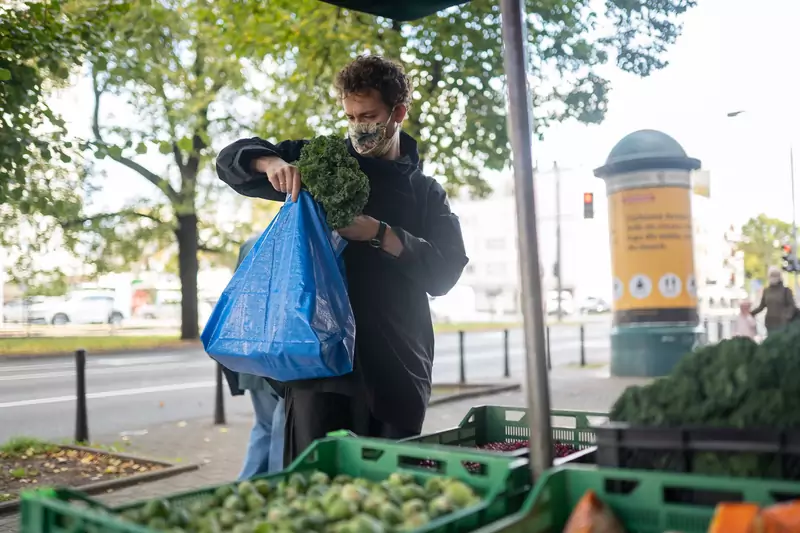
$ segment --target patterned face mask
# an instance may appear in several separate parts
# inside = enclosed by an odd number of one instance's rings
[[[383,123],[378,122],[368,123],[351,123],[348,127],[348,134],[354,148],[359,154],[369,157],[380,157],[386,154],[392,145],[392,141],[399,131],[399,127],[396,127],[394,132],[391,136],[387,135],[388,131],[388,127],[391,121],[394,110],[391,111],[389,119]]]

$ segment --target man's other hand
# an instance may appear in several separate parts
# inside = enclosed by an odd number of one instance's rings
[[[296,202],[298,198],[302,183],[300,173],[297,167],[275,157],[265,157],[257,159],[254,163],[254,167],[258,171],[266,174],[271,185],[276,191],[284,193],[291,193],[292,200]]]
[[[352,223],[348,226],[337,230],[340,236],[348,240],[355,241],[367,241],[376,238],[379,230],[380,224],[376,219],[365,215],[361,215],[356,217]]]

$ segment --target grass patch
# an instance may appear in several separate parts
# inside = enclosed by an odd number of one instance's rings
[[[30,455],[53,452],[59,447],[50,443],[33,438],[27,437],[15,437],[0,445],[0,453],[10,457],[16,457],[26,455]]]
[[[481,322],[467,322],[465,323],[438,323],[434,324],[434,330],[438,333],[454,333],[460,331],[470,332],[491,331],[501,331],[505,329],[516,329],[521,327],[520,323]]]
[[[54,486],[78,487],[95,482],[117,479],[162,469],[164,465],[145,460],[137,460],[114,456],[115,446],[106,446],[101,450],[78,450],[28,437],[15,437],[0,446],[0,503],[16,500],[21,492],[39,487]]]
[[[81,348],[90,353],[136,350],[166,347],[177,347],[187,344],[175,336],[85,336],[83,337],[41,337],[19,338],[0,338],[0,356],[31,355],[69,354]]]

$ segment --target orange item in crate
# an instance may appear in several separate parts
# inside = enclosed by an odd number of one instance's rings
[[[760,508],[758,505],[749,503],[721,503],[717,505],[708,533],[761,533],[759,527],[759,518]]]
[[[760,530],[756,530],[757,533],[800,533],[800,501],[793,501],[785,503],[773,505],[764,509],[760,515]]]
[[[625,533],[624,529],[609,507],[600,499],[594,491],[588,490],[582,497],[573,510],[567,523],[563,533]]]

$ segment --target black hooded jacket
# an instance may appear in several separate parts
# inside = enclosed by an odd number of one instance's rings
[[[369,179],[370,195],[363,213],[388,224],[403,243],[403,253],[395,258],[362,242],[350,242],[344,252],[349,295],[356,322],[355,370],[352,374],[338,378],[292,382],[290,387],[306,387],[325,392],[336,392],[365,398],[374,416],[382,421],[412,432],[420,432],[431,391],[434,336],[427,295],[443,296],[455,285],[468,261],[458,218],[451,212],[444,189],[437,181],[424,175],[420,169],[416,140],[401,132],[401,160],[391,161],[360,156],[347,139],[348,149]],[[274,145],[257,137],[238,141],[222,150],[217,159],[217,171],[220,179],[245,196],[284,202],[286,194],[275,191],[264,174],[252,171],[253,159],[268,156],[276,156],[290,163],[296,162],[306,141],[286,141]]]

